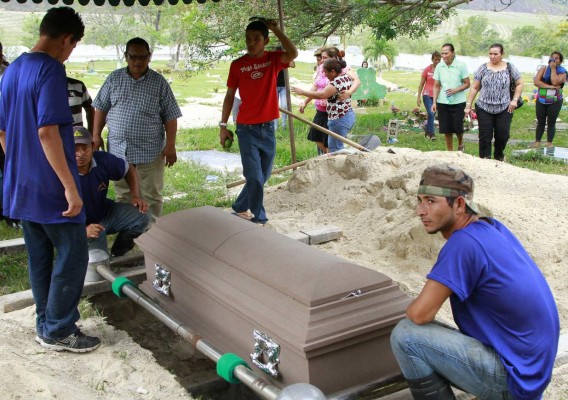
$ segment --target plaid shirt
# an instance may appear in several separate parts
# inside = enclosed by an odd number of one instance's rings
[[[122,158],[133,164],[144,164],[154,161],[161,153],[165,145],[165,134],[164,123],[183,116],[170,87],[164,77],[149,68],[146,74],[137,80],[133,79],[128,73],[126,68],[121,68],[113,72],[108,76],[96,97],[93,103],[94,107],[108,114],[106,122],[109,129],[108,144],[108,151],[113,154]]]

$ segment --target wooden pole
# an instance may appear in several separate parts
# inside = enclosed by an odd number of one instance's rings
[[[306,119],[281,108],[280,107],[280,111],[300,121],[309,125],[314,128],[335,138],[359,150],[367,152],[372,152],[369,149],[340,135],[322,127]]]
[[[299,167],[304,165],[309,161],[312,159],[308,159],[310,160],[306,160],[294,163],[285,167],[280,168],[272,170],[272,174],[275,174]],[[232,188],[246,183],[245,179],[233,182],[226,185],[227,188]]]
[[[291,159],[294,164],[297,160],[295,140],[294,127],[292,122],[289,118],[288,124],[289,136],[291,151]],[[283,69],[286,91],[286,95],[288,107],[291,111],[291,99],[288,68]],[[278,6],[279,22],[280,28],[284,34],[285,33],[284,20],[284,15],[282,3],[282,0],[278,0],[277,5]]]

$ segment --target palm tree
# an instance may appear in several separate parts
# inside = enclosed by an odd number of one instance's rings
[[[377,61],[379,70],[379,77],[382,78],[382,74],[383,58],[387,59],[386,60],[386,66],[390,68],[393,63],[395,58],[398,54],[396,47],[390,42],[386,40],[382,39],[375,39],[372,43],[368,45],[364,48],[363,53],[365,58],[371,61]]]

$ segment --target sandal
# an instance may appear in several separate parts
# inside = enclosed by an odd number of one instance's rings
[[[248,211],[236,212],[232,212],[231,214],[239,217],[246,220],[251,221],[251,220],[253,217],[253,215],[247,210]]]
[[[462,154],[465,150],[465,145],[461,145],[463,146],[458,146],[458,152],[462,152]]]

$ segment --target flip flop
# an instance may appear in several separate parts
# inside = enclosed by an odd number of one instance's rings
[[[249,211],[245,211],[241,212],[232,212],[231,214],[246,220],[251,221],[251,220],[253,216]]]

